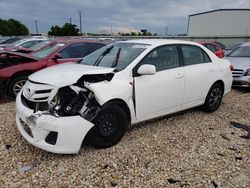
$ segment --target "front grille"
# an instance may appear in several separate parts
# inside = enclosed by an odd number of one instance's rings
[[[49,109],[49,106],[47,102],[34,102],[27,99],[22,95],[21,96],[21,100],[23,105],[30,109],[34,110],[35,111],[45,111]]]
[[[37,102],[46,102],[48,101],[51,94],[56,88],[56,87],[50,85],[39,83],[35,83],[29,80],[26,83],[24,88],[23,89],[23,93],[24,97],[30,101]]]
[[[233,77],[242,77],[244,74],[244,70],[238,69],[233,69],[232,73],[233,75]]]

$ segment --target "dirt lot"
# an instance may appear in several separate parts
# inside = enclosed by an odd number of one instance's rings
[[[240,187],[250,187],[250,140],[246,138],[250,137],[250,92],[233,90],[224,99],[221,107],[217,112],[210,114],[199,111],[199,109],[194,109],[158,120],[137,125],[131,126],[122,141],[114,147],[102,150],[97,150],[85,145],[78,155],[57,155],[45,152],[30,145],[20,135],[15,125],[15,106],[13,101],[5,97],[0,98],[0,187],[121,187]],[[248,126],[241,128],[235,128],[230,124],[231,120]]]

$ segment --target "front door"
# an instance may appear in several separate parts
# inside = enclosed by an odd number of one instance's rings
[[[168,45],[159,47],[151,51],[139,64],[141,65],[146,64],[150,64],[156,66],[156,73],[153,75],[137,75],[134,77],[135,91],[135,96],[136,116],[138,121],[141,121],[152,118],[157,117],[176,111],[181,108],[183,97],[185,76],[184,72],[183,67],[180,67],[179,58],[178,54],[177,47],[172,45],[170,46]]]

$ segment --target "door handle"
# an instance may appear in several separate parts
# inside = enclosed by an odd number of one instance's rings
[[[176,75],[175,76],[176,79],[183,78],[184,76],[184,74],[179,73]]]

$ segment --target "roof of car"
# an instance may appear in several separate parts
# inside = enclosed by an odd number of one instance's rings
[[[62,39],[58,38],[56,39],[55,39],[51,42],[62,42],[68,44],[79,43],[83,42],[84,44],[84,42],[89,43],[93,43],[106,44],[105,42],[101,41],[97,41],[85,39],[64,39],[66,38]]]
[[[142,44],[155,45],[173,44],[192,44],[197,45],[197,43],[188,41],[181,40],[167,39],[136,39],[134,40],[123,41],[119,41],[117,42],[128,43],[138,43]]]
[[[239,46],[250,46],[250,42],[246,42],[248,43],[244,43]]]
[[[202,42],[197,42],[200,44],[212,44],[218,46],[220,46],[218,44],[213,42],[204,41]]]

